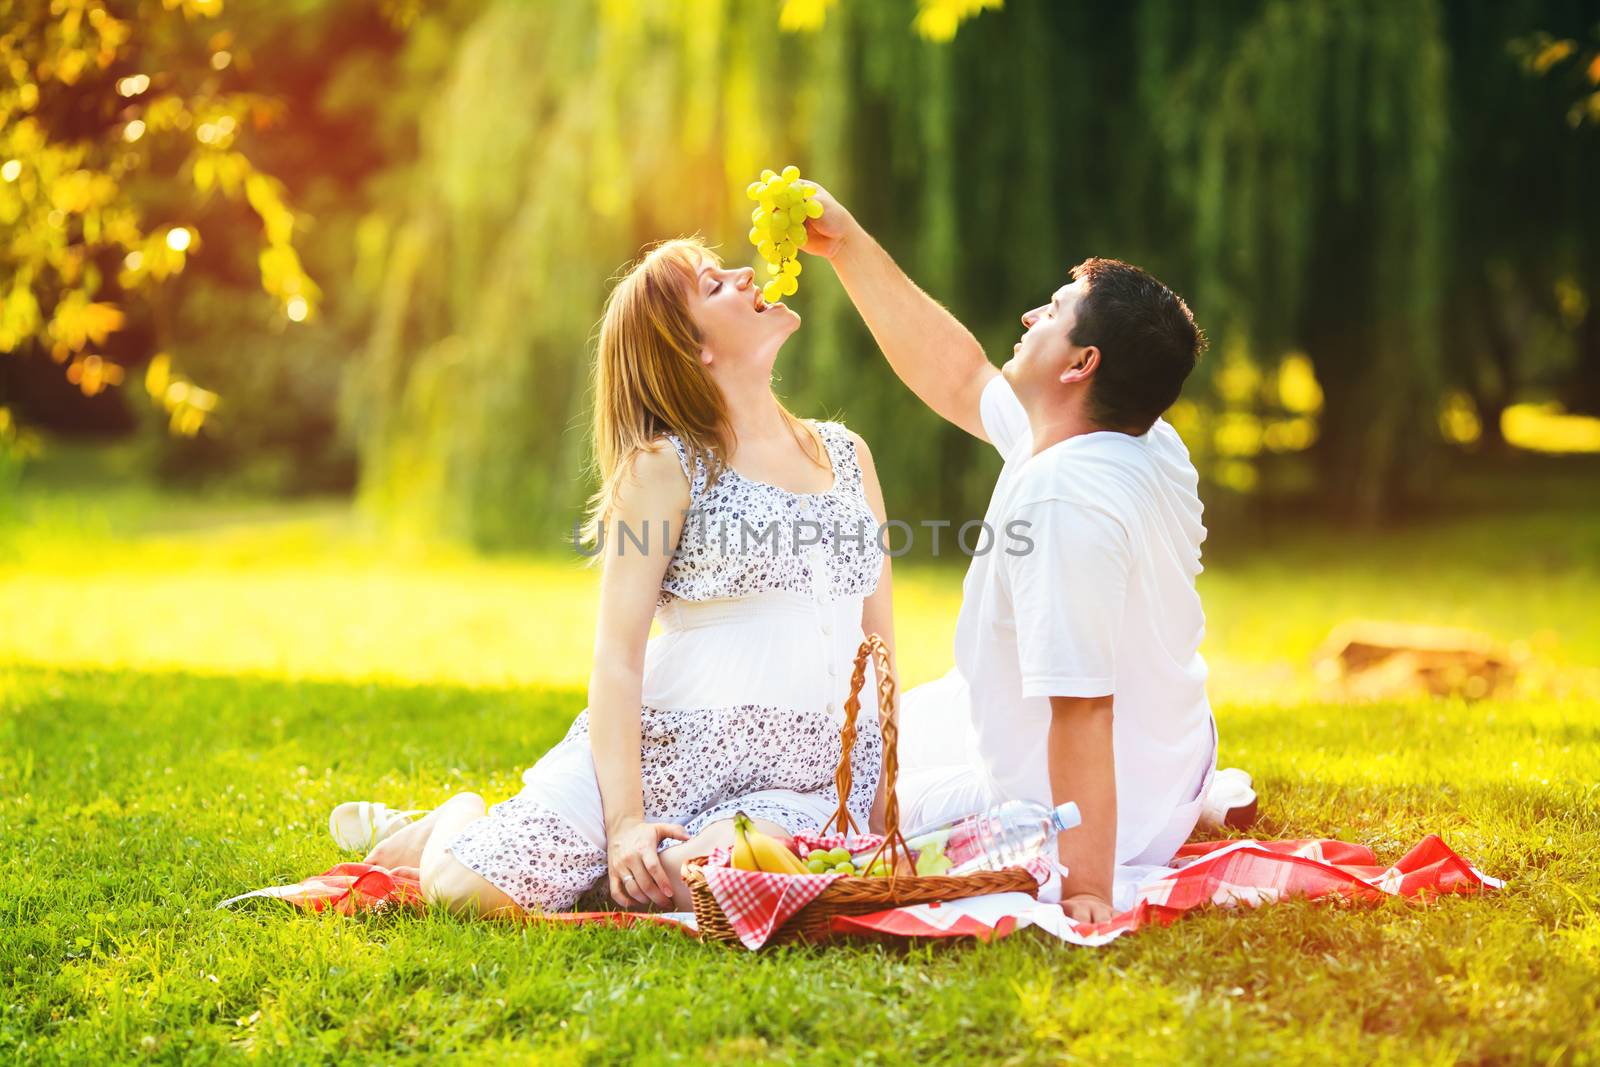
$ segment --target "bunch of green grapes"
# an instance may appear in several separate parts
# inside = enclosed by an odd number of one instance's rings
[[[865,871],[858,869],[856,860],[847,848],[839,847],[830,850],[818,848],[811,850],[807,855],[805,864],[810,873],[821,874],[863,875],[871,877],[887,877],[889,870],[887,862],[881,858]]]
[[[749,238],[765,262],[768,278],[762,289],[763,299],[772,304],[796,292],[802,268],[797,251],[807,243],[805,220],[819,218],[823,213],[822,205],[815,200],[816,187],[801,181],[798,167],[789,165],[780,173],[768,169],[763,171],[760,179],[746,188],[749,198],[756,201]]]

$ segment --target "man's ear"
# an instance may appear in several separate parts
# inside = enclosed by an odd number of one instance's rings
[[[1060,377],[1061,384],[1069,384],[1089,381],[1098,368],[1100,357],[1100,352],[1097,346],[1088,346],[1082,350],[1080,357],[1064,369]]]

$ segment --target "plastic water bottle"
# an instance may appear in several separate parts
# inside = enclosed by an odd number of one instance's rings
[[[1081,815],[1075,803],[1067,802],[1052,808],[1031,801],[1011,800],[979,813],[907,835],[907,844],[917,853],[930,845],[941,846],[951,865],[947,873],[957,875],[1023,865],[1042,854],[1058,833],[1079,826]]]

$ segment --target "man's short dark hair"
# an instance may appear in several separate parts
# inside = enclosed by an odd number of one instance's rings
[[[1147,271],[1115,259],[1089,258],[1072,269],[1071,279],[1085,281],[1085,291],[1075,305],[1075,323],[1069,338],[1074,346],[1099,348],[1101,357],[1089,387],[1089,415],[1100,427],[1142,435],[1175,402],[1207,341],[1183,299]]]

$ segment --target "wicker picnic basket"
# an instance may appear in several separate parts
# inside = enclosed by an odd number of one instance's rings
[[[962,875],[922,876],[892,873],[886,877],[849,876],[836,879],[817,898],[800,909],[769,938],[767,945],[820,940],[829,936],[833,917],[862,915],[900,906],[950,900],[997,892],[1022,892],[1037,895],[1036,879],[1024,868],[1012,867],[997,871],[983,871]],[[857,732],[856,724],[868,658],[873,660],[877,677],[879,715],[882,725],[886,798],[886,839],[873,859],[882,854],[894,873],[900,857],[912,858],[901,831],[895,787],[898,772],[895,682],[889,668],[887,647],[877,634],[868,635],[857,652],[841,737],[841,756],[835,777],[839,806],[829,827],[840,834],[859,830],[845,805],[851,786],[851,755]],[[691,860],[684,865],[683,877],[691,892],[693,907],[701,939],[739,944],[739,938],[711,892],[700,860]]]

